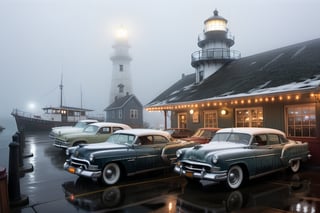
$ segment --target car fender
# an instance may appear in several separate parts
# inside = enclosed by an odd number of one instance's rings
[[[281,158],[283,162],[284,163],[289,164],[291,160],[306,160],[308,157],[309,151],[308,147],[308,143],[294,142],[296,143],[291,142],[289,143],[284,145],[284,146],[281,153]]]
[[[80,139],[82,140],[75,140],[71,142],[70,141],[70,146],[75,146],[79,144],[88,144],[88,141],[86,140]]]
[[[188,142],[182,141],[184,142],[179,142],[167,145],[163,148],[161,153],[161,157],[165,162],[169,163],[169,162],[173,163],[175,162],[177,158],[176,155],[176,151],[179,149],[190,147],[191,147],[195,145],[196,144],[192,142]]]

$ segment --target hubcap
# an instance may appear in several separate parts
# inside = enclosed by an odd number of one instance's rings
[[[238,181],[239,175],[239,173],[238,175],[236,171],[232,171],[229,176],[229,178],[230,182],[234,184]]]

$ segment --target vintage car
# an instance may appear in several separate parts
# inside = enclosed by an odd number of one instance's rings
[[[55,146],[59,148],[66,148],[79,145],[80,144],[85,144],[94,143],[105,142],[112,133],[118,130],[127,129],[132,129],[128,125],[120,123],[104,122],[99,122],[90,124],[85,128],[84,128],[82,132],[70,134],[61,135],[61,136],[56,138],[53,144]]]
[[[196,143],[203,144],[208,143],[213,137],[215,134],[219,129],[220,128],[215,128],[208,127],[204,128],[199,128],[191,137],[183,138],[182,139],[182,140],[191,141],[198,142]]]
[[[169,128],[164,130],[166,131],[174,138],[184,138],[191,137],[193,135],[193,131],[187,128]]]
[[[219,130],[208,144],[201,145],[197,145],[191,148],[185,148],[177,151],[177,163],[174,169],[176,173],[180,174],[196,181],[201,180],[208,180],[216,182],[226,181],[228,187],[232,189],[237,189],[247,179],[251,179],[257,177],[287,168],[291,168],[292,172],[297,172],[300,168],[301,161],[305,161],[311,157],[308,147],[308,143],[303,143],[296,141],[288,140],[283,132],[275,129],[265,128],[228,128]]]
[[[97,120],[87,119],[89,120],[81,120],[77,122],[74,126],[65,126],[53,127],[50,132],[48,137],[54,140],[58,137],[65,134],[68,134],[82,132],[84,128],[86,128],[88,124],[95,123],[99,121]]]
[[[84,177],[101,179],[104,184],[109,185],[117,183],[122,176],[130,176],[139,173],[168,168],[173,167],[176,160],[176,151],[181,148],[194,146],[196,144],[192,142],[181,141],[173,139],[167,132],[158,130],[144,129],[133,129],[129,130],[120,130],[112,134],[105,143],[82,145],[75,147],[68,148],[66,151],[67,157],[66,161],[64,165],[64,169],[71,173]]]

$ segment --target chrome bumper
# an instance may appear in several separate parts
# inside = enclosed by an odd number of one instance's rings
[[[176,165],[174,169],[174,173],[175,172],[181,175],[185,176],[189,178],[193,178],[197,179],[214,181],[218,182],[223,181],[227,179],[227,171],[223,171],[218,173],[208,173],[205,171],[204,170],[200,172],[188,171],[186,170],[181,166]]]
[[[64,169],[65,170],[72,174],[75,174],[83,177],[92,178],[99,178],[101,175],[101,171],[90,171],[79,168],[74,167],[69,165],[69,163],[67,162],[65,162],[63,167]]]
[[[61,141],[59,141],[55,140],[53,144],[53,146],[60,148],[62,148],[67,149],[69,146],[69,142],[68,144]]]

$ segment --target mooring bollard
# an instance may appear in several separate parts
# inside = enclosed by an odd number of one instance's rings
[[[19,134],[19,143],[23,145],[19,145],[23,147],[22,157],[25,158],[33,157],[33,153],[26,153],[24,152],[25,144],[25,134],[23,129],[18,132]]]
[[[11,142],[9,145],[9,176],[8,187],[10,206],[18,206],[25,205],[29,203],[29,200],[27,196],[21,195],[20,190],[20,184],[19,177],[20,179],[19,164],[19,144],[16,142]]]
[[[21,142],[19,133],[17,131],[12,137],[12,141],[18,143],[19,145],[18,150],[19,150],[18,154],[19,152],[19,167],[23,167],[23,159],[22,155],[23,151],[23,146]]]
[[[24,176],[24,173],[32,172],[33,170],[33,166],[32,164],[24,165],[23,158],[24,158],[23,154],[24,150],[24,140],[19,132],[16,132],[12,137],[12,141],[17,143],[19,144],[18,149],[18,157],[20,176]]]
[[[8,193],[7,176],[6,169],[2,167],[0,167],[0,213],[4,213],[9,212],[9,204]]]

